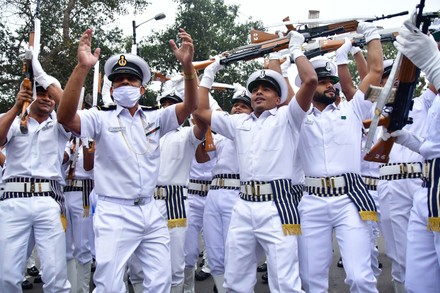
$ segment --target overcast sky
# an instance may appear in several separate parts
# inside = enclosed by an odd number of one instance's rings
[[[336,0],[332,1],[316,0],[297,1],[277,0],[225,0],[225,3],[229,5],[234,4],[239,5],[240,20],[243,21],[251,16],[254,20],[262,20],[267,27],[281,22],[284,17],[289,16],[291,20],[303,20],[308,19],[308,10],[320,10],[320,19],[332,19],[352,17],[371,17],[392,14],[404,11],[412,12],[419,1],[413,0],[368,0],[364,1],[354,0]],[[148,19],[161,12],[165,13],[167,17],[158,21],[152,20],[138,27],[136,31],[138,41],[148,34],[153,30],[161,30],[174,23],[176,6],[177,7],[176,3],[171,0],[151,0],[152,4],[148,7],[144,13],[130,16],[124,16],[120,21],[120,26],[125,34],[129,36],[132,35],[132,21],[135,20],[138,24]],[[402,16],[388,20],[375,22],[376,25],[388,28],[399,27],[409,16]],[[438,11],[440,8],[440,0],[427,0],[425,6],[424,12]],[[284,26],[268,27],[268,32],[273,32],[277,30],[285,30]]]

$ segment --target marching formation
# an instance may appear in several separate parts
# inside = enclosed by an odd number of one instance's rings
[[[136,54],[122,53],[109,57],[104,67],[113,103],[102,106],[90,105],[83,99],[83,88],[87,75],[99,60],[100,48],[91,49],[92,30],[87,28],[79,41],[76,65],[64,89],[56,79],[45,72],[35,55],[31,62],[35,84],[22,83],[14,106],[0,117],[0,140],[3,190],[0,200],[0,291],[7,293],[23,292],[25,271],[39,274],[28,260],[37,251],[41,266],[40,271],[44,292],[105,293],[128,292],[128,279],[135,292],[193,293],[200,233],[205,243],[206,261],[214,280],[216,292],[254,293],[257,266],[262,257],[266,257],[268,283],[271,292],[328,292],[330,266],[333,255],[332,238],[336,237],[350,292],[377,292],[377,278],[381,272],[378,262],[376,241],[380,232],[384,236],[387,254],[392,264],[391,276],[395,293],[440,293],[440,127],[440,40],[421,32],[418,22],[405,21],[394,44],[399,52],[396,60],[384,60],[379,30],[370,22],[359,22],[357,32],[365,39],[366,55],[347,38],[337,50],[334,61],[322,56],[311,58],[304,53],[304,36],[296,31],[288,32],[288,49],[269,53],[267,65],[248,76],[246,86],[235,84],[229,113],[222,110],[210,93],[225,64],[223,56],[213,58],[199,79],[193,58],[196,45],[187,31],[178,29],[179,46],[171,39],[170,46],[183,72],[165,82],[156,107],[145,107],[138,104],[152,75],[148,63]],[[418,67],[430,83],[420,96],[412,97],[418,78]],[[356,62],[361,82],[354,86],[348,65],[350,52]],[[296,66],[295,91],[290,83],[287,71],[292,66]],[[438,37],[440,25],[437,18],[430,31]],[[371,139],[376,143],[371,152],[367,145]],[[92,266],[95,289],[90,288]],[[378,97],[372,92],[382,89]],[[410,117],[414,123],[406,125]]]

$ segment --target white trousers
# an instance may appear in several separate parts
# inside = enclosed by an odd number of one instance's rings
[[[226,238],[229,227],[232,211],[234,206],[239,199],[239,190],[218,189],[216,190],[210,190],[206,201],[203,219],[203,232],[210,270],[213,276],[223,275],[225,271],[224,259]]]
[[[133,253],[140,260],[143,273],[143,288],[149,288],[150,292],[166,293],[170,292],[171,278],[171,267],[169,243],[169,235],[166,221],[157,208],[153,200],[144,205],[138,206],[123,205],[99,199],[97,205],[94,217],[94,223],[96,258],[96,270],[94,276],[96,288],[93,292],[100,293],[116,293],[125,292],[123,278],[127,261]]]
[[[205,207],[206,197],[204,197],[197,195],[188,194],[188,209],[186,210],[187,216],[187,229],[185,237],[184,249],[185,259],[185,267],[188,268],[194,268],[194,267],[198,260],[199,255],[199,251],[198,238],[203,226],[203,216]]]
[[[385,180],[380,180],[378,186],[378,192],[381,211],[381,228],[385,241],[386,249],[386,253],[391,262],[391,271],[392,279],[400,283],[405,283],[405,268],[407,243],[406,241],[410,212],[413,205],[413,196],[421,189],[422,179],[414,178],[416,179],[404,179],[387,181]]]
[[[0,285],[1,291],[9,293],[22,292],[21,284],[23,280],[23,274],[26,264],[28,247],[30,235],[33,231],[42,269],[42,279],[44,283],[43,288],[44,292],[70,292],[70,285],[67,279],[65,233],[60,218],[60,207],[52,197],[33,197],[31,198],[16,198],[0,201]]]
[[[406,259],[406,273],[405,284],[408,293],[440,292],[440,233],[427,230],[428,209],[427,202],[427,189],[422,187],[414,196],[414,203],[412,208],[408,225]]]
[[[91,237],[92,223],[92,216],[87,217],[83,217],[84,208],[83,210],[82,191],[73,191],[71,192],[65,192],[65,201],[68,217],[67,221],[66,240],[66,247],[67,259],[69,260],[73,258],[83,265],[91,261],[92,261],[91,244],[93,240]]]
[[[299,238],[300,273],[305,291],[309,293],[327,292],[329,281],[328,275],[333,256],[332,241],[333,230],[334,230],[341,254],[346,274],[345,282],[350,288],[350,292],[369,293],[377,293],[376,280],[371,267],[371,250],[370,227],[366,221],[362,221],[356,207],[346,195],[335,197],[319,197],[305,192],[299,204],[302,234]]]
[[[224,286],[227,292],[253,293],[256,280],[256,268],[262,252],[266,254],[267,259],[270,291],[274,293],[281,292],[301,292],[301,281],[299,277],[298,252],[297,236],[291,235],[286,236],[283,232],[280,218],[276,207],[273,201],[263,202],[250,202],[239,199],[233,209],[228,233],[226,241],[225,254],[225,281]]]
[[[174,287],[181,285],[184,281],[184,270],[185,266],[184,247],[185,235],[187,227],[177,227],[169,229],[170,239],[171,270],[172,281],[171,282],[171,286]],[[143,281],[143,277],[141,268],[141,264],[137,257],[134,254],[130,259],[128,263],[130,281],[134,284],[134,283],[138,283]],[[165,200],[155,200],[156,205],[159,210],[164,218],[167,218],[166,204]],[[187,211],[187,203],[185,199],[185,207]]]

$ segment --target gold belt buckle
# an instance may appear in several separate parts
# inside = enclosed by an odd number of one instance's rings
[[[400,172],[401,174],[405,174],[408,173],[407,165],[405,164],[400,164]]]
[[[225,186],[224,179],[225,178],[218,178],[218,184],[220,187],[224,187]]]
[[[31,182],[30,183],[30,192],[33,193],[35,192],[35,183]]]
[[[332,187],[331,180],[331,178],[330,177],[326,177],[324,178],[325,182],[325,186],[323,187]],[[333,181],[333,178],[332,179]]]

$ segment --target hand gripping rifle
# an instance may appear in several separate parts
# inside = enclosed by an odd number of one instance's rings
[[[38,58],[39,49],[40,45],[40,36],[41,32],[40,23],[40,2],[41,1],[37,0],[36,14],[34,20],[34,31],[30,32],[28,48],[25,52],[25,56],[23,62],[23,67],[22,71],[24,76],[23,85],[24,88],[33,91],[33,98],[36,99],[36,90],[33,85],[34,84],[33,75],[32,62],[32,58]],[[22,107],[22,111],[20,117],[20,129],[21,133],[26,134],[28,133],[28,129],[27,125],[28,117],[27,109],[29,106],[29,102],[24,102]],[[32,52],[31,48],[33,48],[34,55]]]
[[[408,116],[413,104],[413,97],[418,81],[420,70],[407,58],[398,52],[391,72],[387,82],[382,90],[377,102],[375,109],[375,114],[371,123],[365,147],[366,154],[364,160],[382,163],[387,163],[389,160],[389,155],[395,140],[392,136],[386,141],[381,139],[371,148],[372,143],[375,133],[377,125],[382,125],[387,128],[388,134],[401,129],[407,124],[412,123],[412,119]],[[423,14],[424,0],[421,0],[416,8],[417,10],[415,17],[412,18],[416,27],[422,26],[422,32],[427,33],[431,21],[436,15],[436,13],[431,13]],[[388,105],[391,109],[388,117],[384,118],[380,118],[384,106],[385,106],[387,99],[391,94],[393,85],[395,81],[396,72],[398,75],[398,85],[395,94],[394,101]]]
[[[288,48],[290,40],[288,36],[279,37],[278,35],[255,30],[251,30],[251,44],[239,47],[222,53],[220,63],[225,66],[234,62],[244,60],[246,61],[261,57],[272,52],[279,51]],[[306,33],[302,31],[306,42],[303,47],[305,56],[309,59],[336,50],[344,44],[344,40],[321,40],[308,44],[307,42],[314,38],[327,36],[332,34],[339,33],[349,32],[357,29],[358,21],[355,20],[347,22],[351,25],[345,24],[346,22],[333,24],[338,28],[327,30],[321,28],[321,32]],[[204,69],[209,65],[214,62],[214,58],[203,61],[192,62],[196,70]],[[405,11],[400,13],[369,19],[371,21],[393,17],[407,14],[409,12]],[[362,46],[366,44],[364,38],[354,38],[352,41],[354,46]],[[380,37],[383,42],[390,41],[394,41],[394,34],[387,34]],[[294,29],[293,25],[288,27],[289,30]]]

